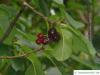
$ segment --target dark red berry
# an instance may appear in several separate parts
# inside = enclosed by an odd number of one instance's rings
[[[49,40],[48,39],[44,39],[43,43],[44,45],[48,43]]]
[[[36,41],[37,44],[41,44],[41,42],[38,38]]]
[[[49,35],[49,40],[52,41],[59,41],[60,37],[60,35],[58,34],[54,35]]]
[[[53,27],[50,29],[49,29],[48,33],[49,35],[53,35],[57,33],[57,30]]]
[[[37,44],[44,44],[44,45],[48,43],[48,39],[46,37],[44,38],[38,38],[36,41]]]
[[[45,39],[44,38],[40,38],[39,40],[41,43],[42,45]]]
[[[48,35],[49,41],[59,41],[60,37],[60,35],[54,27],[52,28],[48,31]]]
[[[38,33],[40,34],[37,34],[38,39],[39,38],[43,38],[45,35],[42,33]]]

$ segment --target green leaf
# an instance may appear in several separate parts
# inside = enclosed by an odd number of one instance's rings
[[[12,68],[16,71],[24,71],[25,67],[24,64],[24,60],[22,59],[13,59],[15,60],[11,60],[11,64]]]
[[[57,60],[62,61],[66,60],[71,56],[72,52],[72,33],[71,33],[66,29],[63,27],[59,27],[60,29],[61,34],[61,38],[58,43],[57,42],[53,48],[52,47],[51,53]]]
[[[75,29],[74,29],[70,26],[65,24],[61,24],[66,28],[74,35],[73,40],[75,38],[77,37],[77,40],[75,39],[76,41],[76,43],[74,42],[73,46],[74,44],[73,48],[74,46],[77,47],[74,45],[79,44],[79,47],[76,48],[79,49],[77,48],[81,49],[79,48],[83,47],[81,51],[82,51],[89,54],[91,58],[94,58],[96,53],[96,51],[91,42],[83,36],[80,32]],[[79,43],[77,41],[80,40]],[[80,45],[81,43],[81,47]],[[85,48],[85,49],[84,50],[84,48]],[[75,49],[74,48],[74,50],[75,50]]]
[[[94,69],[94,67],[92,63],[93,62],[87,62],[83,60],[82,60],[78,57],[74,55],[73,54],[71,58],[76,61],[83,65],[92,69]]]
[[[14,16],[15,16],[16,12],[17,11],[13,8],[9,6],[3,5],[4,4],[0,5],[0,30],[1,28],[0,32],[3,32],[1,33],[0,34],[1,36],[5,31],[5,30],[9,25],[9,23]]]
[[[59,6],[62,17],[66,18],[66,23],[68,23],[73,27],[77,29],[83,28],[85,25],[81,22],[74,20],[71,15],[68,14],[65,10],[63,6]]]
[[[40,62],[35,55],[36,54],[31,54],[28,58],[32,63],[32,64],[34,67],[35,74],[33,75],[44,75],[41,63]]]
[[[62,75],[56,67],[50,67],[52,68],[48,68],[46,71],[46,75]]]
[[[77,37],[77,36],[73,34],[73,42],[72,40],[73,44],[73,53],[78,54],[82,51],[85,51],[83,52],[88,53],[87,50],[88,50],[86,44],[83,43],[85,42],[81,42],[83,41],[78,38],[80,37]]]
[[[12,55],[11,49],[12,51],[13,47],[8,45],[3,44],[1,45],[0,46],[0,56]]]
[[[16,28],[13,28],[11,32],[8,37],[4,40],[4,43],[8,45],[12,45],[14,39],[17,32]]]
[[[54,68],[58,70],[60,75],[66,75],[67,73],[67,67],[62,63],[64,62],[59,62],[55,59],[53,59],[47,51],[45,51],[44,56],[46,56],[46,59],[47,57],[50,61],[50,62],[56,67]]]
[[[34,65],[30,65],[27,69],[25,73],[25,75],[36,75],[34,70],[35,70],[33,66]]]
[[[0,71],[4,69],[3,68],[5,67],[5,64],[6,66],[9,61],[4,59],[1,59],[0,62]]]
[[[31,53],[27,58],[32,64],[34,68],[34,74],[31,75],[44,75],[44,74],[41,63],[40,62],[35,53]],[[32,50],[24,46],[22,48],[25,53],[30,52],[32,52]]]
[[[75,28],[77,29],[82,28],[85,26],[83,23],[75,20],[67,13],[66,14],[66,18],[70,25],[71,25]]]
[[[12,7],[1,4],[0,7],[0,39],[2,37],[5,31],[8,27],[11,21],[16,14],[16,10],[13,8]],[[15,30],[13,30],[9,36],[4,42],[4,43],[9,45],[10,44],[12,43],[12,40],[14,36],[13,34],[15,34]]]
[[[73,1],[69,1],[67,5],[68,9],[76,11],[74,10],[84,10],[85,9],[85,5],[82,5],[81,3]]]
[[[39,10],[41,12],[46,16],[49,16],[50,14],[50,9],[52,2],[52,0],[32,0],[32,4],[36,6]],[[45,11],[44,12],[44,10],[45,10]]]
[[[28,33],[27,34],[19,30],[18,31],[17,29],[18,33],[16,36],[17,40],[18,39],[15,43],[21,46],[26,46],[30,48],[34,48],[38,46],[37,45],[34,41],[36,40],[36,37],[33,36],[36,36]]]
[[[59,4],[63,4],[63,0],[54,0],[55,2]]]

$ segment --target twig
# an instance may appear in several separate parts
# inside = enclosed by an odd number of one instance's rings
[[[41,13],[36,10],[34,10],[36,9],[31,6],[26,2],[24,2],[24,5],[31,9],[33,12],[40,16],[45,20],[48,20],[48,17],[45,16]]]
[[[34,52],[38,52],[44,49],[43,48],[42,46],[41,48],[37,49],[38,50],[27,52],[29,53],[24,53],[20,55],[14,56],[0,56],[0,59],[11,59],[22,58],[27,57]]]
[[[21,8],[14,19],[12,20],[9,26],[2,37],[1,39],[0,37],[0,44],[2,44],[4,40],[8,37],[12,30],[16,25],[16,23],[19,18],[24,11],[25,9],[25,5],[23,4]]]
[[[81,20],[86,24],[88,23],[85,17],[84,12],[83,14],[81,10],[77,10],[77,12],[79,15]]]
[[[24,5],[31,9],[33,12],[42,18],[46,21],[47,21],[52,24],[61,22],[61,20],[55,20],[55,21],[50,19],[42,14],[42,13],[38,11],[33,7],[26,2],[24,0]]]
[[[88,3],[90,4],[87,5],[88,18],[87,21],[88,19],[88,27],[87,25],[88,33],[88,37],[91,42],[92,42],[93,38],[93,34],[94,28],[93,30],[94,22],[94,0],[90,0],[92,1]]]
[[[29,55],[30,53],[22,54],[22,55],[18,55],[18,56],[0,56],[0,59],[15,59],[15,58],[20,58]],[[32,52],[31,52],[32,53]]]

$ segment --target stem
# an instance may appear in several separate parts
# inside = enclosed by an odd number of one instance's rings
[[[0,59],[14,59],[19,58],[26,57],[33,53],[34,52],[38,52],[44,49],[42,46],[41,48],[34,50],[36,51],[31,51],[27,53],[25,53],[15,56],[0,56]]]
[[[24,5],[31,9],[33,12],[42,18],[46,21],[52,24],[58,23],[62,21],[63,20],[58,19],[60,20],[52,20],[47,17],[40,12],[38,11],[33,7],[26,2],[24,2]]]
[[[88,27],[87,25],[88,33],[88,38],[92,43],[93,38],[94,26],[94,0],[90,0],[92,1],[88,3],[90,4],[87,5],[88,18],[87,21],[88,19]]]
[[[35,9],[35,8],[31,6],[26,2],[24,2],[24,5],[31,9],[32,11],[38,15],[45,20],[48,20],[48,17],[45,16],[41,13],[36,10]]]

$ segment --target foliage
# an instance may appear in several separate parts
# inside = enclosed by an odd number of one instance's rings
[[[66,3],[63,3],[63,0],[30,0],[30,2],[26,1],[27,2],[22,1],[18,0],[13,0],[11,1],[9,0],[9,4],[4,3],[6,2],[1,1],[0,8],[0,39],[1,41],[6,32],[7,29],[11,24],[13,20],[16,26],[15,26],[9,29],[11,30],[10,35],[8,32],[8,36],[6,36],[2,43],[0,42],[0,70],[0,75],[18,75],[16,74],[23,75],[72,75],[74,69],[100,69],[100,57],[99,59],[96,55],[97,51],[99,52],[100,48],[100,35],[99,31],[100,31],[99,21],[99,12],[98,10],[100,6],[99,5],[99,0],[98,1],[92,0],[85,1],[79,0],[66,0]],[[58,32],[60,35],[60,40],[55,42],[49,42],[48,44],[44,45],[36,44],[37,35],[38,33],[42,33],[48,36],[48,30],[53,27],[56,28]],[[93,18],[89,18],[93,21],[94,27],[94,34],[93,43],[85,36],[85,32],[87,35],[88,31],[88,25],[89,23],[87,19],[88,15],[88,9],[89,5],[94,7],[93,11],[89,10],[93,13]],[[26,10],[22,11],[20,15],[18,14],[17,14],[21,8]],[[23,4],[23,2],[26,8],[22,8]],[[14,19],[19,15],[18,20],[16,18],[15,22]],[[98,13],[98,14],[94,14],[97,13]]]

